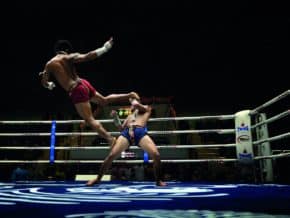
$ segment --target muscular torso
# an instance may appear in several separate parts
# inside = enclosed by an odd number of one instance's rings
[[[146,125],[148,120],[150,116],[150,112],[149,111],[142,113],[138,112],[138,113],[133,112],[132,114],[127,117],[126,122],[126,127],[129,127],[135,125],[141,126],[145,126]]]
[[[79,78],[77,74],[76,69],[72,61],[67,58],[67,55],[59,54],[52,58],[46,65],[48,72],[49,73],[53,75],[62,88],[66,90],[67,91],[75,84],[78,78]]]

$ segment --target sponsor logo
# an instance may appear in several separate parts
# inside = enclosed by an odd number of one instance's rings
[[[239,135],[241,136],[237,137],[237,141],[240,143],[247,142],[250,140],[250,136],[248,135]]]
[[[173,182],[170,186],[160,188],[149,182],[139,182],[137,183],[130,183],[127,185],[115,183],[101,184],[96,187],[85,187],[82,185],[74,184],[50,183],[38,183],[25,185],[25,184],[17,183],[17,185],[0,183],[0,206],[3,205],[7,206],[11,205],[15,205],[19,202],[32,204],[73,205],[85,203],[89,202],[106,203],[119,205],[121,203],[125,203],[141,201],[143,202],[162,201],[167,201],[182,198],[214,198],[227,196],[229,193],[222,191],[217,191],[220,186],[208,185],[196,187],[191,185],[189,186],[182,186],[178,182],[175,186]],[[231,188],[234,186],[226,186]]]
[[[240,153],[238,154],[239,158],[240,159],[244,159],[251,160],[253,158],[253,154],[251,153]]]
[[[243,126],[238,127],[237,130],[240,131],[249,131],[249,126],[245,126],[241,125]]]

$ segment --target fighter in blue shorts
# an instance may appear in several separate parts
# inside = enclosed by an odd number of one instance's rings
[[[130,145],[134,145],[139,146],[139,143],[142,138],[146,135],[148,131],[146,125],[145,127],[134,125],[135,126],[127,127],[121,132],[121,135],[125,137],[128,141],[130,144]],[[132,132],[131,134],[129,133]]]
[[[112,111],[112,115],[114,118],[114,122],[121,132],[121,133],[116,142],[112,148],[109,154],[105,159],[100,169],[97,177],[87,182],[87,185],[90,186],[100,182],[102,177],[106,171],[111,165],[114,159],[116,158],[125,150],[131,145],[137,145],[149,154],[153,161],[154,172],[155,176],[156,186],[166,186],[166,183],[162,181],[161,170],[161,165],[160,154],[154,142],[151,137],[147,133],[147,123],[151,115],[152,107],[148,105],[144,105],[140,103],[137,99],[130,99],[132,112],[124,121],[125,122],[121,123],[117,115],[116,111]]]

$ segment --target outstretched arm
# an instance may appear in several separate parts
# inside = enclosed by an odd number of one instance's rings
[[[107,42],[106,41],[102,47],[101,47],[84,54],[76,53],[72,53],[68,55],[68,58],[72,60],[75,63],[77,63],[89,61],[101,56],[105,53],[109,51],[112,47],[113,43],[113,38],[111,37]]]
[[[39,75],[40,77],[41,75],[41,82],[42,86],[50,90],[52,90],[55,86],[55,84],[53,82],[49,81],[50,74],[49,73],[47,67],[45,67],[44,71],[40,72]]]
[[[117,111],[113,110],[111,111],[111,115],[113,118],[114,124],[118,129],[120,132],[122,129],[122,124],[120,119],[117,113]]]
[[[152,107],[148,105],[144,105],[138,101],[139,100],[133,99],[131,98],[130,100],[131,104],[131,108],[132,108],[134,112],[133,111],[133,116],[135,113],[135,117],[139,112],[143,113],[143,119],[147,121],[146,122],[148,121],[151,115],[152,111]]]
[[[141,103],[137,100],[132,98],[129,99],[129,100],[131,104],[132,109],[138,109],[140,113],[141,112],[149,112],[151,111],[151,107],[147,105],[145,105]]]

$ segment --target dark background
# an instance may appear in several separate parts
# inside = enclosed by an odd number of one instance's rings
[[[1,98],[1,119],[25,116],[29,114],[40,114],[44,111],[59,111],[71,113],[74,109],[65,92],[59,86],[52,91],[41,88],[38,72],[42,70],[45,64],[53,55],[53,44],[58,39],[69,39],[77,52],[87,52],[99,47],[113,35],[115,44],[112,50],[99,59],[79,65],[80,76],[86,78],[104,95],[123,92],[136,91],[143,97],[165,97],[172,96],[177,115],[185,113],[195,114],[231,114],[244,109],[252,109],[289,89],[289,13],[286,6],[278,2],[235,1],[104,1],[104,2],[85,0],[81,1],[60,1],[18,2],[12,1],[7,5],[1,7],[1,84],[0,88]]]

